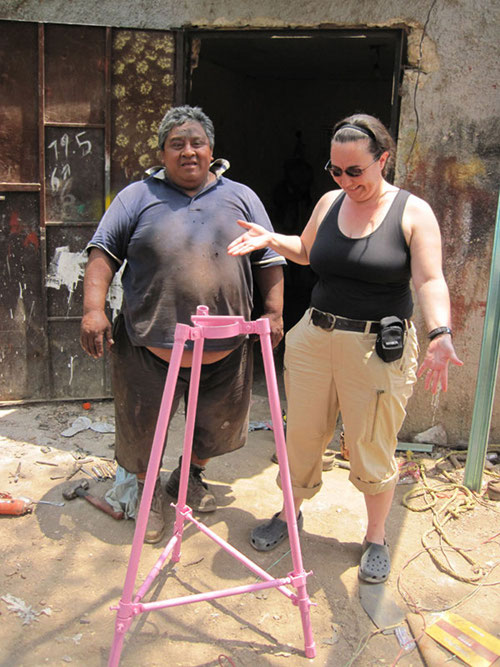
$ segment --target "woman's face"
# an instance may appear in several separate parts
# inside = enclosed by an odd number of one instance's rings
[[[379,194],[383,179],[382,171],[388,156],[388,152],[384,152],[378,159],[369,151],[369,138],[345,143],[332,141],[330,155],[331,174],[335,181],[353,201],[361,202],[370,199],[374,194]],[[360,175],[350,175],[345,171],[357,173]]]

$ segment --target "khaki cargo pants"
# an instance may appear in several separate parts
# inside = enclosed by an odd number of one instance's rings
[[[362,333],[337,330],[327,331],[312,324],[309,309],[287,335],[284,361],[287,402],[287,446],[294,497],[299,498],[311,498],[320,490],[322,482],[322,455],[333,435],[340,409],[345,433],[345,442],[350,454],[350,480],[362,493],[377,494],[390,489],[396,484],[398,476],[397,464],[394,456],[397,444],[397,436],[406,415],[406,406],[416,380],[418,345],[415,329],[412,323],[407,332],[404,353],[400,360],[385,364],[375,352],[376,334]]]

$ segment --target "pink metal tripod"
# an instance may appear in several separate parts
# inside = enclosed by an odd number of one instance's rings
[[[221,316],[209,316],[207,306],[198,306],[196,315],[191,318],[194,325],[177,324],[173,349],[164,389],[139,511],[121,600],[117,606],[111,608],[117,611],[114,636],[108,663],[109,667],[116,667],[119,663],[125,635],[134,617],[140,613],[275,587],[299,607],[302,622],[306,657],[313,658],[316,654],[310,619],[310,602],[306,587],[306,578],[310,573],[304,571],[296,520],[271,342],[269,320],[262,318],[248,323],[243,317]],[[276,579],[192,516],[192,510],[186,504],[186,499],[203,349],[204,339],[226,338],[257,333],[260,337],[272,421],[286,512],[293,567],[293,571],[285,577]],[[194,340],[193,360],[188,400],[179,489],[173,535],[142,585],[134,595],[134,590],[155,484],[159,471],[184,345],[187,340]],[[185,520],[193,523],[198,529],[264,581],[259,583],[154,602],[141,602],[170,554],[172,562],[179,562]],[[291,585],[297,590],[293,593],[286,585]]]

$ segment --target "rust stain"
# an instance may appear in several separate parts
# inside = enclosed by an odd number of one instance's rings
[[[445,171],[443,175],[445,180],[453,184],[457,187],[466,187],[472,183],[476,182],[486,174],[486,169],[484,164],[479,158],[475,157],[465,163],[461,163],[456,160],[456,158],[449,158],[444,166]]]
[[[488,178],[487,161],[475,156],[466,161],[460,161],[454,156],[424,154],[421,149],[415,152],[411,173],[408,173],[404,187],[416,195],[426,200],[432,207],[440,225],[442,237],[444,273],[450,290],[454,330],[465,330],[471,315],[484,319],[486,306],[484,299],[488,286],[490,258],[495,222],[496,198]]]
[[[468,298],[462,294],[458,294],[454,293],[452,299],[452,317],[453,327],[455,331],[461,331],[465,329],[467,321],[469,320],[473,314],[477,315],[482,319],[484,319],[486,311],[486,302],[483,300],[476,300]]]
[[[25,238],[23,244],[24,247],[27,247],[32,244],[37,251],[39,247],[39,239],[36,233],[34,232],[30,232]]]
[[[18,211],[13,211],[10,218],[9,223],[10,234],[17,235],[22,234],[23,228],[19,219]]]
[[[445,251],[451,260],[463,259],[473,256],[484,258],[484,244],[491,239],[495,217],[495,198],[486,179],[482,186],[480,177],[486,173],[486,167],[479,159],[475,158],[466,163],[459,163],[455,157],[438,156],[433,160],[428,156],[421,155],[406,180],[405,187],[428,202],[432,206],[441,227]]]

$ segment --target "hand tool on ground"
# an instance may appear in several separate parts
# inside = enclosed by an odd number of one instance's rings
[[[18,498],[14,498],[8,493],[0,493],[0,515],[7,515],[20,516],[31,512],[32,508],[30,504],[26,502],[26,499]]]
[[[105,466],[108,471],[110,475],[110,478],[113,479],[115,478],[116,474],[115,468],[112,466],[114,465],[109,462],[107,462],[106,461]]]
[[[93,466],[91,469],[93,474],[97,477],[98,481],[104,481],[104,478],[97,466]]]
[[[73,471],[67,475],[66,479],[68,480],[70,479],[78,472],[82,469],[82,465],[81,464],[79,465],[75,463],[75,465]]]
[[[80,471],[87,475],[93,480],[95,481],[99,481],[97,477],[89,472],[83,467],[81,467]]]
[[[46,504],[55,506],[59,506],[61,507],[65,505],[65,503],[63,502],[57,502],[47,501],[41,500],[37,501],[27,498],[24,497],[20,499],[22,499],[31,504]]]
[[[101,466],[107,473],[110,479],[114,479],[115,477],[115,471],[113,467],[109,462],[105,461]]]
[[[26,497],[13,498],[9,493],[0,493],[0,514],[15,515],[19,516],[28,513],[32,511],[32,505],[37,504],[45,504],[57,506],[64,506],[65,502],[40,501],[36,501]]]
[[[14,483],[17,483],[20,477],[24,477],[24,475],[21,475],[21,462],[19,462],[17,469],[15,474],[9,473],[9,477],[12,478],[13,478]]]
[[[106,513],[116,520],[120,520],[124,518],[124,513],[115,511],[104,499],[92,495],[88,493],[89,484],[87,480],[83,480],[77,485],[63,492],[63,497],[67,500],[71,500],[78,497],[82,497],[97,508]]]
[[[98,471],[101,475],[103,479],[103,480],[110,479],[111,477],[108,471],[103,462],[100,462],[96,467]]]

